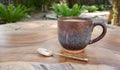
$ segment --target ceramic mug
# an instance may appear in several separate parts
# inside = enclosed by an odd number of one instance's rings
[[[60,43],[64,49],[73,51],[80,50],[84,49],[87,45],[92,44],[100,40],[105,36],[107,29],[106,25],[102,23],[98,22],[99,23],[94,23],[91,19],[87,18],[71,17],[73,18],[69,17],[64,17],[66,18],[59,18],[58,21],[58,38]],[[91,39],[91,35],[93,31],[94,27],[95,27],[97,26],[101,26],[103,29],[102,33],[101,34],[101,35],[96,38],[92,40]]]

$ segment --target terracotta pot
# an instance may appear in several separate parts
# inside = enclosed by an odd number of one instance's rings
[[[88,44],[91,44],[96,42],[103,38],[105,35],[107,30],[105,24],[101,23],[92,23],[94,22],[90,19],[86,18],[72,17],[73,18],[69,17],[64,17],[66,18],[59,18],[58,21],[58,36],[60,44],[62,45],[64,49],[69,50],[75,51],[76,50],[81,50],[85,48]],[[95,39],[91,40],[91,35],[94,27],[98,25],[100,26],[104,29],[103,30],[102,34]]]

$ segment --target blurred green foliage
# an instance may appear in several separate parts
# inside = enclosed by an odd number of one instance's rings
[[[110,4],[109,0],[66,0],[68,5],[70,6],[68,7],[72,7],[74,4],[78,3],[80,5],[86,5],[91,6],[92,5],[96,5],[100,6],[103,5],[105,10],[106,10],[111,8],[111,4]]]
[[[78,4],[74,4],[72,8],[70,8],[65,4],[54,4],[52,7],[53,11],[56,13],[57,17],[64,17],[73,16],[77,16],[81,14],[82,10]]]
[[[94,5],[90,6],[86,5],[84,5],[83,4],[82,9],[87,10],[89,11],[87,12],[93,12],[98,10],[98,8]]]
[[[10,4],[7,6],[0,3],[0,21],[9,22],[7,23],[14,22],[21,20],[22,18],[29,17],[28,12],[31,10],[26,7],[22,5],[19,5],[15,6],[12,4]]]
[[[44,7],[43,6],[47,5],[48,8],[50,8],[53,3],[58,3],[60,1],[56,0],[20,0],[18,1],[14,0],[12,1],[16,4],[20,4],[26,5],[25,6],[33,9],[34,10],[40,10]],[[16,3],[16,2],[17,2],[18,3]]]

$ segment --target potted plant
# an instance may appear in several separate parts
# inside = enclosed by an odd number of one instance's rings
[[[73,51],[77,52],[75,51],[80,51],[84,49],[88,44],[91,44],[96,42],[103,38],[106,33],[106,28],[105,24],[97,23],[95,23],[93,24],[92,20],[88,18],[81,18],[77,16],[80,15],[83,9],[82,10],[78,4],[76,4],[72,6],[74,7],[70,8],[65,4],[56,4],[52,6],[52,7],[58,18],[58,38],[60,43],[65,50],[68,50],[73,52]],[[91,35],[94,27],[98,25],[100,25],[103,29],[103,30],[102,34],[95,39],[91,40]]]

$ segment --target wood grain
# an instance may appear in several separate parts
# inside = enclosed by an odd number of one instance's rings
[[[93,65],[102,64],[112,66],[117,68],[117,70],[120,70],[120,33],[120,27],[113,26],[109,26],[108,29],[106,36],[101,40],[98,42],[87,46],[84,50],[84,52],[75,54],[71,54],[64,51],[58,41],[57,34],[57,22],[54,20],[50,20],[48,21],[41,21],[25,22],[21,22],[13,24],[0,25],[0,62],[18,61],[33,62],[51,63],[55,63],[70,62],[74,62],[84,64],[95,64]],[[55,52],[59,52],[67,55],[71,55],[79,57],[85,57],[89,58],[89,62],[84,62],[75,60],[62,57],[58,56],[50,57],[45,57],[37,53],[36,49],[38,48],[41,47],[49,49]],[[99,27],[95,29],[94,28],[93,37],[97,37],[100,34],[101,30]]]

